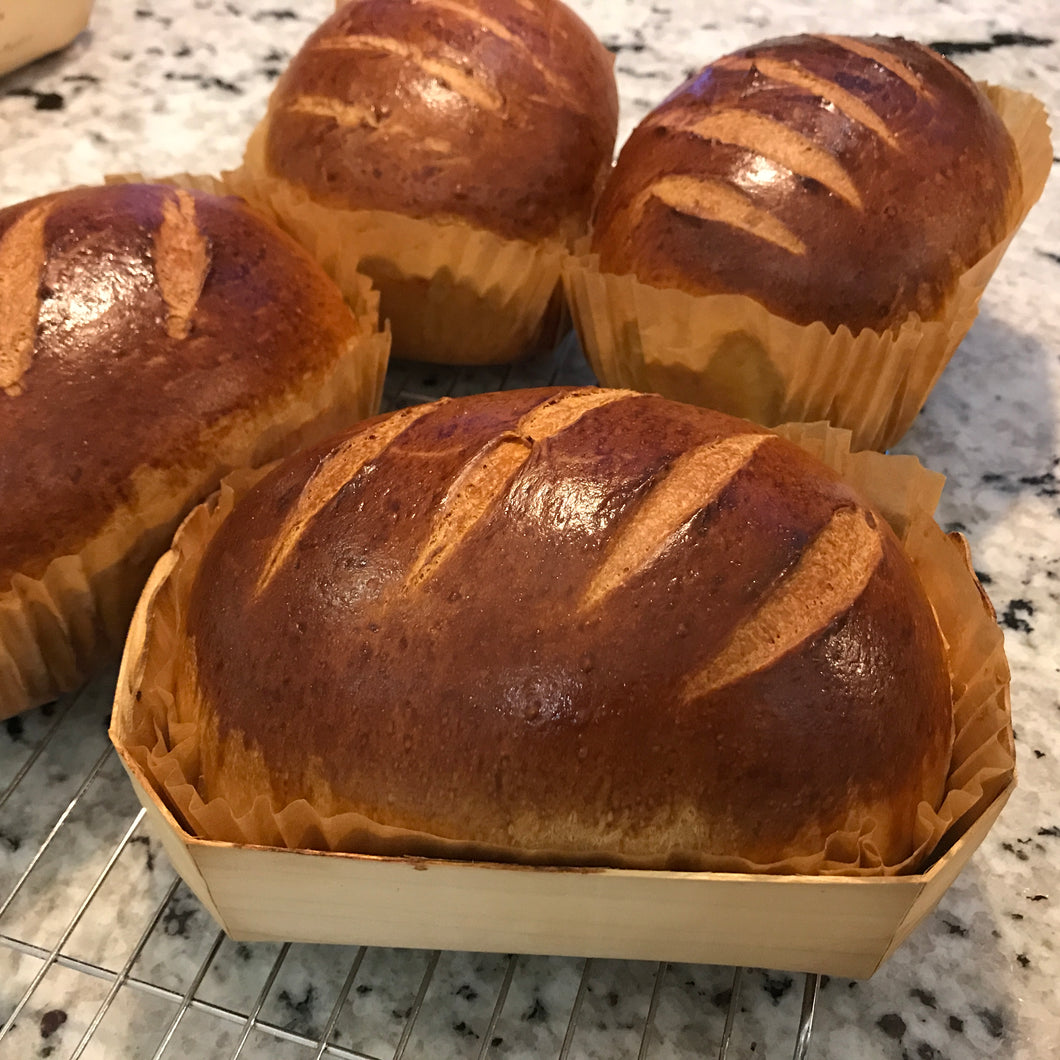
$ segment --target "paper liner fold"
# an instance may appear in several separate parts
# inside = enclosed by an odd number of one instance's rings
[[[961,276],[939,320],[923,321],[914,314],[896,330],[880,333],[866,329],[855,336],[846,326],[832,332],[821,322],[800,326],[777,316],[749,297],[737,295],[697,296],[640,283],[633,276],[601,273],[597,256],[583,252],[564,264],[564,285],[577,332],[594,371],[603,385],[636,389],[728,412],[770,426],[784,422],[825,420],[852,431],[854,449],[886,449],[907,431],[977,314],[980,297],[1009,244],[1044,188],[1052,163],[1050,132],[1045,107],[1030,94],[995,86],[982,85],[1015,141],[1023,177],[1023,196],[1014,226],[999,244]]]
[[[898,865],[883,865],[872,841],[873,821],[852,822],[849,830],[830,836],[818,854],[766,865],[686,851],[661,853],[658,866],[636,861],[636,867],[730,872],[873,876],[915,872],[959,837],[1015,774],[1008,692],[1009,679],[1002,634],[972,571],[962,538],[944,534],[932,518],[942,478],[923,469],[914,459],[870,453],[850,454],[850,434],[819,424],[795,424],[779,431],[837,469],[891,522],[916,567],[936,611],[947,646],[953,686],[956,739],[947,792],[938,811],[922,804],[914,854]],[[260,797],[247,814],[238,818],[223,799],[204,802],[195,786],[200,775],[196,705],[178,701],[176,669],[183,655],[185,606],[200,559],[220,524],[260,473],[242,473],[226,480],[217,494],[188,517],[150,579],[129,635],[110,735],[130,767],[192,836],[241,844],[387,855],[400,854],[459,860],[511,861],[512,851],[388,827],[354,813],[325,817],[304,800],[276,808]],[[520,863],[629,866],[620,858],[576,859],[546,851],[519,852]]]
[[[378,330],[378,296],[362,276],[347,296],[360,326],[330,367],[299,383],[300,388],[202,435],[200,449],[214,464],[190,470],[177,482],[169,469],[139,471],[131,483],[132,503],[118,510],[76,553],[53,558],[39,579],[16,573],[8,590],[0,592],[0,720],[79,687],[94,669],[119,656],[136,602],[157,558],[165,551],[182,516],[217,487],[222,476],[246,464],[260,465],[378,412],[389,354],[389,333]],[[225,193],[222,183],[210,177],[180,175],[157,180],[131,174],[107,177],[108,183],[147,182]]]
[[[224,186],[270,216],[306,247],[345,291],[351,275],[366,274],[381,294],[381,314],[392,326],[395,357],[452,364],[502,364],[554,346],[566,322],[560,270],[568,251],[562,242],[549,240],[538,243],[504,238],[458,221],[440,223],[387,211],[332,208],[314,202],[305,190],[269,173],[264,160],[264,123],[252,133],[242,168],[222,175]]]

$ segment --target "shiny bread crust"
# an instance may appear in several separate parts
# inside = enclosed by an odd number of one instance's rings
[[[726,56],[701,70],[643,120],[624,146],[598,207],[592,243],[604,272],[635,274],[644,283],[702,294],[747,294],[776,314],[800,324],[822,321],[830,328],[887,330],[916,313],[923,319],[937,319],[959,276],[1011,231],[1023,190],[1014,142],[983,92],[958,68],[926,46],[900,38],[800,36],[764,42]]]
[[[238,816],[265,794],[275,810],[304,797],[323,815],[353,811],[383,824],[481,844],[516,861],[538,857],[578,864],[691,865],[699,852],[766,863],[818,851],[831,833],[874,819],[880,856],[890,865],[908,856],[918,805],[939,803],[951,754],[951,693],[944,649],[931,606],[891,529],[830,471],[791,444],[750,423],[655,397],[592,388],[513,391],[438,402],[396,411],[289,459],[241,500],[204,553],[189,603],[182,697],[198,705],[204,798],[226,798]]]
[[[520,0],[362,0],[343,6],[311,35],[282,75],[271,98],[266,124],[266,162],[270,173],[302,188],[314,202],[340,209],[391,211],[419,218],[462,221],[512,240],[571,239],[585,232],[592,207],[610,167],[617,127],[618,101],[611,56],[584,22],[559,0],[529,4]]]

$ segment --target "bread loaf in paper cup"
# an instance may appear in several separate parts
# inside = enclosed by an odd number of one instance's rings
[[[694,76],[645,118],[624,145],[597,209],[589,252],[567,268],[568,291],[581,341],[601,382],[667,394],[769,424],[824,419],[853,431],[856,447],[886,448],[906,431],[976,314],[980,296],[1009,241],[1043,188],[1052,161],[1048,130],[1042,105],[1025,94],[975,84],[953,64],[923,45],[900,38],[801,36],[764,42],[719,59]]]
[[[377,301],[365,281],[355,313],[320,267],[288,236],[237,199],[184,188],[127,183],[62,192],[0,210],[0,434],[5,455],[0,469],[0,718],[77,687],[97,664],[118,657],[138,594],[181,518],[236,467],[267,462],[378,410],[389,337],[378,330]]]
[[[300,849],[624,868],[874,874],[914,871],[955,824],[993,797],[1013,774],[1001,634],[961,551],[930,519],[941,482],[910,459],[848,454],[849,435],[819,427],[794,440],[718,413],[627,391],[587,388],[509,391],[407,408],[372,420],[249,479],[233,480],[186,521],[142,598],[123,664],[111,734],[130,766],[195,836]]]
[[[334,274],[343,262],[368,274],[381,293],[382,314],[393,327],[395,356],[450,363],[503,363],[554,340],[561,299],[560,266],[568,247],[587,231],[590,213],[610,165],[617,126],[617,95],[611,56],[584,22],[559,0],[528,5],[517,0],[362,0],[344,5],[311,35],[280,78],[237,172],[229,176],[240,193],[267,209]]]

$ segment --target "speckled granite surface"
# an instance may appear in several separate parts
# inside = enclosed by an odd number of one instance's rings
[[[358,951],[330,947],[246,945],[220,939],[206,912],[176,879],[157,843],[136,822],[136,801],[104,737],[111,685],[105,676],[77,699],[27,714],[0,727],[0,1025],[5,1022],[36,975],[46,972],[0,1044],[0,1058],[84,1055],[104,1057],[165,1056],[311,1056],[344,984],[350,989],[329,1040],[346,1056],[561,1056],[584,962],[570,959],[368,950],[348,981]],[[1037,1059],[1060,1054],[1060,530],[1060,189],[1054,179],[1013,245],[984,300],[981,315],[901,447],[948,476],[939,522],[965,531],[1005,632],[1011,666],[1021,785],[970,866],[894,958],[869,982],[829,979],[821,989],[811,1058]],[[68,50],[0,79],[0,205],[116,171],[213,171],[234,163],[282,65],[330,5],[324,0],[287,5],[266,0],[113,0],[99,3],[89,29]],[[937,43],[974,76],[1032,91],[1060,114],[1060,11],[1052,0],[961,0],[878,5],[860,0],[732,5],[690,0],[578,0],[574,4],[615,53],[624,110],[620,137],[695,66],[754,39],[807,30],[901,33]],[[595,1059],[638,1055],[653,989],[658,983],[645,1056],[684,1058],[717,1052],[731,971],[705,967],[653,965],[604,961],[591,965],[567,1055]],[[790,1057],[801,978],[757,969],[746,980],[731,1056]],[[260,1000],[261,1023],[243,1038],[243,1018]],[[414,1023],[408,1023],[427,970],[432,973]],[[121,853],[95,894],[92,889],[114,851]],[[495,1002],[509,972],[507,995],[494,1022]],[[34,857],[59,819],[63,822],[39,859]],[[399,385],[431,389],[413,373]],[[116,973],[121,986],[106,1006]]]

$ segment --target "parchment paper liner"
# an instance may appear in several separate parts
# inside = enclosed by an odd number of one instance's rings
[[[233,420],[203,435],[202,453],[209,453],[214,466],[191,469],[177,481],[173,469],[144,470],[133,476],[132,494],[137,500],[114,512],[106,524],[75,553],[54,558],[38,578],[16,573],[10,588],[0,593],[0,720],[79,687],[95,668],[119,656],[134,607],[155,561],[170,543],[174,530],[190,508],[216,489],[223,475],[243,465],[258,466],[337,431],[379,410],[389,351],[389,333],[378,330],[378,296],[364,277],[348,299],[361,326],[326,375],[307,378],[299,395],[288,394],[281,403],[260,406],[229,434]],[[137,174],[107,177],[107,183],[148,182],[225,193],[223,185],[211,177],[174,176],[158,182]]]
[[[912,458],[849,452],[850,434],[822,424],[785,426],[780,432],[835,467],[889,519],[910,554],[936,610],[947,643],[954,691],[955,743],[947,792],[938,813],[923,804],[915,854],[899,865],[881,866],[871,839],[871,820],[850,832],[833,835],[819,854],[764,866],[736,858],[682,857],[681,869],[864,876],[915,872],[953,843],[1014,776],[1014,751],[1009,708],[1009,675],[1001,633],[991,607],[974,576],[963,538],[944,534],[931,517],[943,482]],[[237,819],[224,799],[204,803],[194,786],[199,774],[195,707],[175,698],[175,670],[184,649],[183,625],[186,602],[199,560],[220,523],[263,472],[241,472],[229,477],[211,500],[191,513],[152,575],[130,632],[111,728],[112,740],[136,766],[146,783],[191,834],[207,839],[266,846],[379,854],[404,854],[462,860],[512,860],[509,851],[386,827],[354,813],[325,818],[303,799],[275,810],[263,796],[244,817]],[[538,850],[518,860],[541,864],[571,864],[573,859]],[[663,857],[657,867],[637,862],[640,868],[674,867]],[[608,859],[609,866],[626,867],[620,859]]]
[[[650,392],[724,411],[770,426],[783,422],[826,420],[852,431],[854,449],[885,449],[905,434],[977,314],[980,297],[1015,233],[1043,190],[1053,161],[1045,107],[1028,93],[982,84],[1013,137],[1021,163],[1024,191],[1017,219],[1007,237],[962,276],[940,319],[923,322],[915,313],[898,329],[881,334],[867,329],[855,336],[844,326],[833,333],[821,322],[802,327],[775,315],[750,297],[735,295],[697,296],[642,284],[631,275],[600,273],[597,255],[584,253],[565,262],[564,281],[567,299],[584,350],[601,384]]]
[[[269,174],[264,161],[264,126],[261,122],[250,138],[242,167],[221,177],[228,188],[270,216],[306,247],[345,290],[346,278],[359,272],[368,275],[381,294],[381,314],[391,323],[395,357],[455,364],[502,364],[555,345],[566,320],[560,272],[568,250],[561,241],[548,240],[538,243],[508,239],[455,220],[443,223],[415,218],[388,211],[339,209],[314,203],[305,190]]]

